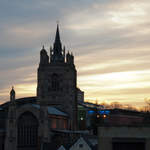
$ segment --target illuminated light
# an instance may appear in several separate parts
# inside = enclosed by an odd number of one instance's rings
[[[94,114],[94,111],[93,110],[89,110],[88,113],[89,114]]]
[[[107,115],[111,112],[108,110],[101,110],[100,109],[99,114],[104,115],[104,114]]]
[[[105,113],[106,114],[108,115],[110,112],[109,110],[106,110]]]
[[[98,112],[101,114],[101,115],[105,113],[105,112],[106,111],[102,110]]]
[[[97,115],[97,118],[100,118],[100,115]]]
[[[81,117],[80,120],[83,120],[83,117]]]
[[[104,114],[103,117],[104,118],[108,117]]]

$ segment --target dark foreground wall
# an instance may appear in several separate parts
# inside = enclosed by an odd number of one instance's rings
[[[150,148],[150,127],[121,127],[117,126],[119,127],[99,127],[98,130],[98,149],[101,150],[134,150],[132,149],[139,150],[149,150]]]

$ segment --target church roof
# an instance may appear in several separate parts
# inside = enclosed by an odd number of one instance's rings
[[[25,97],[23,98],[19,98],[15,100],[16,104],[19,106],[25,104],[32,103],[36,103],[37,99],[37,97]],[[7,102],[6,102],[0,105],[0,108],[5,109],[6,108],[7,109],[9,105],[10,101],[9,101]]]
[[[25,98],[20,98],[15,100],[17,105],[18,106],[27,105],[25,104],[30,105],[31,103],[32,106],[38,109],[40,109],[40,105],[36,104],[37,100],[37,97],[23,97]],[[56,115],[63,116],[67,117],[68,115],[65,113],[61,111],[54,107],[50,106],[48,106],[48,113],[52,115]],[[0,106],[0,110],[7,109],[9,105],[10,102],[7,102],[1,105]]]
[[[48,113],[51,114],[55,115],[68,116],[67,114],[59,110],[54,107],[49,106],[48,109]]]
[[[54,107],[50,106],[48,106],[48,114],[52,115],[65,116],[67,117],[68,115],[65,113],[61,111]],[[32,106],[38,109],[40,109],[40,105],[36,104],[31,104]]]

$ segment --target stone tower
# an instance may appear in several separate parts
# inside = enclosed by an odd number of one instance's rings
[[[17,140],[16,137],[16,110],[15,95],[15,91],[13,87],[12,86],[12,90],[10,92],[10,100],[8,112],[8,118],[6,123],[7,129],[6,137],[5,142],[5,150],[16,149]]]
[[[68,52],[69,53],[65,54],[65,47],[62,48],[62,46],[59,33],[59,27],[57,24],[57,27],[55,39],[53,46],[54,47],[50,47],[50,58],[47,53],[47,52],[44,47],[44,45],[40,53],[40,60],[37,77],[38,81],[37,90],[38,103],[42,105],[52,105],[61,110],[67,113],[69,117],[70,123],[69,122],[69,127],[71,130],[75,130],[77,126],[77,74],[76,69],[74,63],[74,58],[73,54]]]

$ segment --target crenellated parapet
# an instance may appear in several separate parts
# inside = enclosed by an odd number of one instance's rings
[[[59,33],[59,27],[57,24],[57,27],[55,39],[53,46],[54,47],[50,46],[50,56],[48,56],[46,49],[45,50],[44,45],[42,48],[40,52],[40,67],[42,67],[43,65],[43,67],[48,65],[49,64],[56,64],[54,63],[65,64],[63,63],[67,64],[72,65],[74,64],[74,58],[73,54],[68,52],[67,55],[65,51],[66,51],[65,46],[64,45],[62,49],[62,46]]]

